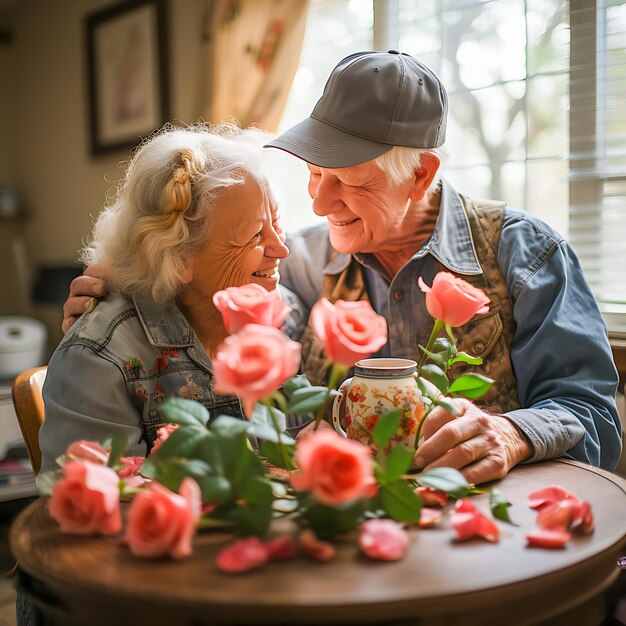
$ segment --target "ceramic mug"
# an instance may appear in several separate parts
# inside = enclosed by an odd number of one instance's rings
[[[384,358],[370,358],[356,362],[354,377],[345,380],[338,389],[339,393],[334,400],[332,415],[332,424],[336,431],[345,436],[369,445],[376,451],[372,436],[374,428],[379,418],[386,413],[396,408],[402,411],[401,422],[389,446],[402,445],[408,449],[413,449],[418,426],[424,415],[424,406],[421,393],[416,382],[417,362],[406,359]]]

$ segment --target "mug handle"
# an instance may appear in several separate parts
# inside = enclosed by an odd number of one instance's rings
[[[347,433],[342,429],[340,418],[340,408],[348,387],[352,380],[352,376],[342,382],[338,389],[338,395],[334,397],[332,412],[332,425],[337,432],[347,438]]]

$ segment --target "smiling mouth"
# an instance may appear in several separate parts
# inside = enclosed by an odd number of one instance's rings
[[[257,271],[252,273],[252,276],[263,278],[267,278],[269,279],[278,277],[278,269],[276,268],[271,268],[273,269],[262,271]]]
[[[361,218],[357,217],[353,218],[353,219],[345,221],[341,221],[329,220],[330,223],[335,226],[344,226],[349,225],[355,222]]]

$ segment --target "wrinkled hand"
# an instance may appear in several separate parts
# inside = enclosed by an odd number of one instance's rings
[[[84,273],[76,278],[71,282],[68,298],[63,306],[63,315],[62,330],[65,334],[75,321],[88,309],[94,298],[104,297],[109,291],[104,273],[96,267],[87,267]]]
[[[525,437],[512,422],[503,416],[487,413],[465,398],[453,399],[461,411],[461,415],[453,416],[442,407],[435,407],[426,419],[423,428],[424,441],[420,446],[415,456],[416,465],[426,471],[438,467],[451,467],[460,470],[468,482],[475,484],[503,478],[511,468],[525,459],[531,454],[531,448]]]

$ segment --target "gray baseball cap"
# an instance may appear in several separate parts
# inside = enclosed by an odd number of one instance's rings
[[[442,146],[445,140],[447,111],[447,93],[439,78],[425,65],[410,55],[393,50],[386,52],[357,52],[343,59],[333,70],[325,86],[323,94],[309,117],[280,135],[265,146],[282,149],[314,165],[330,168],[348,167],[377,158],[395,146],[403,146],[428,149]]]

